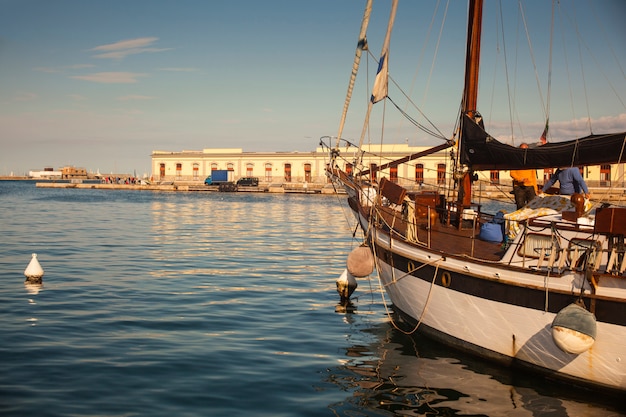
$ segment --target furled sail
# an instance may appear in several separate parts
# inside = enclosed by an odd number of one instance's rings
[[[360,63],[362,52],[368,48],[366,37],[367,30],[369,23],[372,7],[372,0],[368,0],[365,9],[355,55],[353,66],[346,96],[338,133],[336,147],[338,147],[341,139],[343,130],[351,99],[354,86]]]
[[[595,134],[562,142],[548,143],[544,145],[523,149],[500,142],[488,134],[480,125],[464,114],[460,154],[461,162],[474,170],[501,170],[535,168],[548,168],[622,163],[626,162],[626,132],[603,134]]]

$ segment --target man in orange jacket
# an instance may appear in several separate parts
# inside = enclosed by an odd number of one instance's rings
[[[525,170],[513,170],[509,172],[513,180],[513,192],[516,204],[518,209],[522,208],[532,200],[537,194],[537,177],[536,170],[532,169]],[[520,148],[524,149],[529,147],[526,143],[521,143]]]

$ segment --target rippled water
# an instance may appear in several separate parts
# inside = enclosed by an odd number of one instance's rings
[[[505,373],[425,341],[403,335],[391,327],[375,280],[360,280],[353,314],[339,309],[335,283],[355,242],[349,239],[353,222],[344,204],[335,196],[240,193],[163,193],[140,191],[37,189],[32,182],[0,182],[2,241],[0,253],[0,304],[2,336],[0,340],[0,416],[154,416],[253,415],[258,416],[377,415],[565,415],[557,411],[576,410],[568,415],[620,415],[620,405],[552,389],[550,384]],[[22,273],[35,252],[45,272],[43,287],[26,286]]]

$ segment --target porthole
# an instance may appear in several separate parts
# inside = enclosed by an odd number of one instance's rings
[[[449,287],[451,282],[451,275],[450,273],[446,271],[447,272],[443,272],[441,276],[441,282],[444,287]]]

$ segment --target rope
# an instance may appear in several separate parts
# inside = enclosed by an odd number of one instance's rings
[[[381,276],[381,268],[378,257],[376,253],[376,244],[371,245],[378,275],[379,286],[382,302],[384,306],[386,314],[389,318],[392,325],[395,329],[407,335],[413,334],[418,329],[422,322],[430,301],[433,287],[438,274],[439,262],[445,258],[437,259],[429,263],[424,263],[421,267],[416,268],[397,279],[395,277],[391,283],[395,283],[409,275],[413,272],[427,265],[437,264],[435,270],[428,294],[427,299],[419,319],[417,323],[413,329],[409,331],[406,331],[399,327],[394,320],[391,312],[385,298],[385,292],[384,288],[387,287],[382,283]],[[375,235],[373,234],[371,239],[375,239]],[[392,271],[395,269],[391,266]]]

